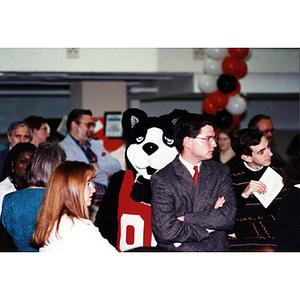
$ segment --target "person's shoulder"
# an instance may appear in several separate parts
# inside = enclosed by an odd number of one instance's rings
[[[62,146],[69,145],[71,140],[70,135],[69,137],[69,133],[66,137],[65,135],[65,138],[58,143],[61,147]]]
[[[229,167],[219,162],[215,161],[211,159],[211,160],[202,161],[203,165],[206,165],[207,166],[213,171],[229,172]]]
[[[150,181],[155,179],[156,178],[161,177],[161,178],[165,177],[169,177],[171,176],[169,175],[174,173],[174,169],[176,169],[176,167],[174,167],[174,161],[172,161],[162,168],[157,171],[151,176]]]
[[[9,152],[9,148],[6,148],[0,151],[0,160],[3,160],[3,162],[6,158]]]

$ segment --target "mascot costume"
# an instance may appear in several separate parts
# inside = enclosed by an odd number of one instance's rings
[[[110,182],[105,194],[102,199],[96,216],[95,223],[103,237],[105,238],[120,252],[137,249],[155,249],[156,242],[152,232],[151,219],[151,198],[150,179],[152,174],[161,169],[173,160],[178,153],[174,143],[174,126],[177,119],[180,115],[188,112],[184,110],[175,110],[169,114],[158,117],[148,117],[144,111],[137,109],[127,109],[123,114],[122,123],[123,131],[123,135],[127,142],[125,154],[125,158],[128,169],[127,171],[122,170],[112,175]]]

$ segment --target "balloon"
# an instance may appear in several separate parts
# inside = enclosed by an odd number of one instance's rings
[[[228,103],[225,108],[232,114],[239,115],[246,111],[247,107],[247,104],[245,100],[239,95],[234,95],[236,96],[229,97],[229,99]]]
[[[240,123],[240,119],[241,121],[240,115],[232,115],[233,121],[230,127],[229,128],[231,129],[236,128]]]
[[[247,68],[247,63],[244,61],[240,61],[240,67],[239,72],[235,75],[237,79],[238,78],[239,79],[244,77],[247,73],[248,67]]]
[[[209,75],[203,75],[199,80],[199,88],[205,93],[212,93],[216,91],[217,89],[216,77]]]
[[[224,108],[227,104],[229,100],[229,99],[228,95],[223,93],[218,90],[210,96],[211,100],[211,104],[212,103],[214,107],[219,108]]]
[[[208,114],[215,115],[219,110],[218,108],[214,107],[214,106],[211,101],[211,98],[210,97],[206,97],[208,98],[204,99],[203,104],[202,102],[203,111]]]
[[[215,128],[214,132],[215,130],[215,135],[218,136],[220,131],[221,131],[221,128]]]
[[[237,59],[241,59],[240,60],[244,59],[248,56],[249,52],[249,48],[229,48],[228,51],[230,55],[231,56]]]
[[[215,76],[219,75],[223,73],[222,70],[222,61],[218,60],[214,60],[210,58],[206,58],[204,62],[204,70],[207,74]]]
[[[237,85],[236,89],[232,92],[227,94],[228,98],[229,97],[233,96],[239,93],[241,88],[240,82],[237,80]]]
[[[220,110],[222,111],[217,112],[215,116],[215,123],[216,127],[223,129],[224,128],[229,128],[232,124],[233,120],[232,116],[229,112],[225,110]]]
[[[233,92],[237,87],[237,79],[233,76],[225,74],[221,74],[223,75],[220,75],[217,81],[217,86],[220,91],[226,94]]]
[[[216,60],[221,60],[228,55],[228,49],[226,48],[209,48],[205,50],[205,54],[209,57]]]
[[[240,69],[241,61],[233,57],[229,56],[228,56],[223,59],[222,66],[223,73],[234,76],[240,72]]]

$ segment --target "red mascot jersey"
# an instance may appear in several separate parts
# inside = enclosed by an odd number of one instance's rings
[[[125,174],[119,196],[118,213],[117,217],[118,219],[118,234],[117,247],[119,252],[121,252],[135,248],[140,247],[155,247],[157,243],[152,233],[151,218],[151,205],[139,202],[135,202],[130,196],[131,191],[134,183],[134,178],[132,170],[127,170]]]

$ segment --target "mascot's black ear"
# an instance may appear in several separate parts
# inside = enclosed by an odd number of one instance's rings
[[[188,111],[187,110],[175,109],[169,114],[169,118],[170,118],[173,125],[175,125],[176,122],[179,116],[186,114],[188,114]]]
[[[133,108],[128,108],[123,114],[122,120],[123,134],[123,138],[126,138],[124,139],[128,140],[130,139],[130,135],[134,126],[144,120],[148,118],[147,114],[143,111],[139,109]]]

